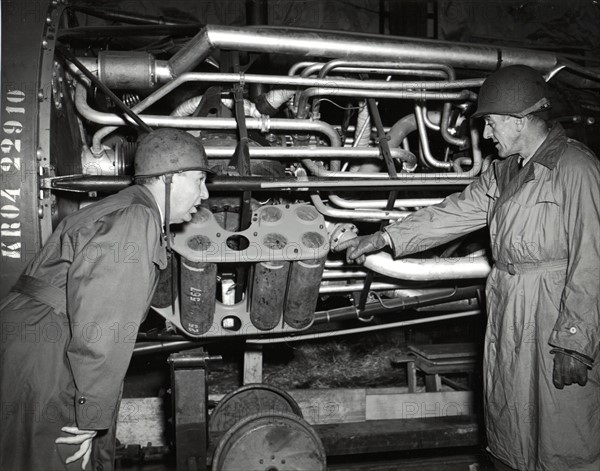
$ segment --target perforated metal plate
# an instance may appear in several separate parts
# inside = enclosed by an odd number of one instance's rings
[[[173,249],[186,258],[195,262],[232,263],[271,261],[287,261],[320,259],[326,256],[329,249],[329,240],[323,216],[312,206],[304,204],[263,206],[253,213],[251,226],[242,232],[230,232],[223,229],[209,210],[202,208],[194,217],[190,223],[184,225],[181,232],[175,234]],[[239,246],[248,248],[236,250]]]

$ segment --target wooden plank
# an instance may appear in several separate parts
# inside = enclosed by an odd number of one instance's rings
[[[366,394],[365,389],[338,389],[310,390],[293,390],[287,391],[299,405],[301,409],[305,420],[311,424],[322,424],[356,422],[365,420],[365,398]]]
[[[246,344],[245,348],[244,357],[243,382],[244,385],[254,383],[262,383],[263,373],[263,362],[262,345],[254,345]]]
[[[319,424],[313,426],[322,441],[328,456],[336,456],[369,453],[376,453],[422,449],[470,446],[481,445],[481,440],[477,420],[475,416],[452,416],[421,419],[374,420],[357,423],[331,424]]]
[[[287,391],[299,404],[305,419],[313,425],[360,423],[373,420],[420,419],[465,415],[473,412],[473,393],[468,391],[459,391],[432,393],[408,393],[407,387],[398,388],[349,389],[299,390]],[[124,398],[121,403],[118,420],[117,437],[121,443],[146,445],[149,441],[155,446],[167,445],[165,436],[166,422],[165,407],[170,407],[170,403],[162,398]],[[224,395],[210,395],[209,400],[220,400]]]
[[[405,471],[454,471],[489,470],[491,465],[489,458],[485,453],[478,454],[461,454],[436,457],[420,458],[410,458],[400,457],[393,459],[378,459],[378,456],[374,456],[372,461],[365,461],[363,457],[360,462],[352,463],[348,463],[346,459],[341,463],[336,463],[334,459],[327,463],[327,471],[396,471],[400,470]],[[411,450],[410,454],[417,453]]]
[[[168,444],[165,435],[166,421],[165,409],[167,401],[163,398],[151,397],[146,398],[123,398],[121,401],[118,417],[116,436],[119,441],[124,444],[137,444],[145,446],[150,442],[154,446],[164,446]]]
[[[403,419],[411,419],[456,416],[474,414],[474,394],[470,391],[449,391],[447,392],[432,392],[408,394],[381,394],[374,392],[366,396],[366,420]]]
[[[467,358],[476,357],[478,353],[475,343],[447,343],[445,344],[435,344],[413,345],[408,345],[409,350],[427,359],[431,360],[451,358]]]

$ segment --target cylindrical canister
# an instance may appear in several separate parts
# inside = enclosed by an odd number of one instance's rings
[[[183,328],[189,333],[193,335],[200,335],[205,333],[212,327],[216,304],[217,272],[217,266],[215,263],[193,262],[181,256],[181,264],[180,277],[181,281],[180,310],[180,317]]]
[[[98,54],[98,75],[101,81],[110,88],[123,89],[150,89],[156,84],[155,65],[154,57],[147,52],[143,51],[100,51]]]
[[[287,325],[293,328],[300,329],[307,327],[312,323],[319,293],[319,289],[325,264],[325,259],[318,260],[298,261],[293,262],[290,269],[289,284],[287,291],[287,295],[284,312],[284,320]]]
[[[253,325],[260,330],[270,330],[274,328],[279,324],[283,312],[284,300],[290,262],[280,261],[276,262],[264,262],[255,264],[254,278],[252,286],[252,294],[250,312],[250,318]]]

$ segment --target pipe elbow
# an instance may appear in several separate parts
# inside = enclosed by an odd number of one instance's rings
[[[491,267],[487,258],[482,256],[473,256],[445,259],[437,257],[429,259],[404,259],[394,260],[390,254],[383,252],[367,256],[364,265],[367,268],[385,276],[401,279],[420,281],[462,279],[485,278],[490,273]]]

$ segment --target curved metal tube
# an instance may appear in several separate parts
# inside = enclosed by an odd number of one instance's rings
[[[434,168],[447,169],[447,170],[452,168],[452,163],[440,161],[434,158],[430,150],[426,127],[423,116],[423,110],[419,104],[415,103],[415,112],[417,127],[419,133],[423,157],[424,157],[426,162]]]
[[[411,63],[395,61],[391,62],[373,61],[352,61],[341,59],[335,59],[326,63],[318,72],[318,77],[322,78],[326,76],[334,69],[340,69],[345,66],[353,67],[368,68],[376,70],[382,69],[386,69],[394,71],[405,71],[412,75],[417,74],[423,74],[427,75],[428,72],[433,72],[432,76],[438,76],[442,75],[449,79],[454,79],[454,75],[451,71],[451,67],[444,64],[422,63]]]
[[[329,139],[332,146],[341,146],[341,141],[338,134],[332,126],[322,121],[314,121],[290,119],[259,119],[249,118],[246,123],[248,128],[262,130],[272,129],[322,133]],[[141,119],[150,126],[174,127],[186,129],[237,129],[237,121],[233,118],[203,118],[179,117],[156,115],[140,115]],[[83,85],[78,84],[76,88],[75,99],[76,108],[83,117],[95,123],[113,126],[125,125],[126,121],[121,117],[112,113],[105,113],[92,109],[87,103],[87,91]]]
[[[441,120],[440,127],[441,134],[444,140],[448,143],[456,146],[463,147],[467,146],[469,141],[467,137],[457,137],[450,134],[449,130],[450,112],[451,114],[452,103],[448,102],[444,104],[442,114]]]
[[[352,210],[339,209],[326,206],[317,194],[311,194],[310,197],[313,204],[318,211],[325,216],[340,219],[367,220],[373,220],[388,219],[401,220],[412,213],[408,211],[376,210],[372,209],[364,210],[360,209]]]
[[[343,209],[385,209],[388,200],[348,200],[332,194],[328,197],[330,202]],[[396,199],[394,208],[411,207],[419,207],[437,204],[443,201],[443,198],[415,198],[411,199]]]
[[[423,119],[427,128],[431,129],[435,131],[440,131],[440,125],[435,123],[429,119],[428,112],[427,108],[424,103],[421,107],[423,112]]]
[[[352,73],[356,74],[363,73],[383,75],[412,76],[416,75],[429,78],[443,78],[446,76],[443,72],[434,70],[398,68],[400,69],[390,68],[364,67],[356,66],[358,67],[336,67],[336,72],[341,73]],[[322,67],[321,63],[318,65],[313,65],[304,70],[308,72],[300,75],[304,77],[309,77],[318,72]]]
[[[399,279],[420,281],[483,278],[487,277],[491,269],[488,259],[482,256],[445,259],[437,257],[426,259],[413,259],[409,258],[394,260],[390,254],[383,252],[367,255],[364,265],[367,268],[385,276]]]
[[[354,66],[348,66],[336,67],[339,73],[370,73],[390,75],[413,75],[417,74],[425,77],[438,78],[443,78],[448,76],[439,70],[428,70],[421,68],[417,70],[413,69],[404,69],[402,65],[395,62],[377,62],[377,64],[393,64],[392,68],[376,67],[363,66],[362,64],[372,63],[372,61],[347,61],[348,63],[357,64]],[[288,76],[300,75],[303,77],[310,77],[317,72],[328,63],[322,62],[315,62],[303,61],[295,64],[288,70]],[[400,65],[400,69],[395,67]],[[301,71],[299,75],[298,71]]]

